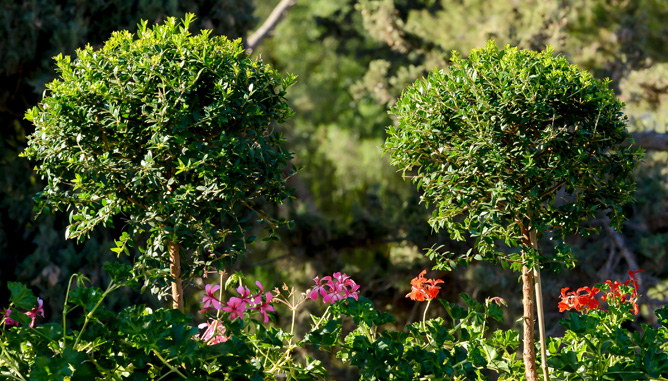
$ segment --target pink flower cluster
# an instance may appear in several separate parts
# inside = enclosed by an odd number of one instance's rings
[[[358,291],[360,286],[344,273],[337,272],[330,276],[326,276],[321,279],[317,276],[313,279],[315,283],[315,287],[308,291],[307,294],[312,300],[317,300],[319,296],[323,296],[323,302],[333,304],[337,301],[351,297],[358,301]]]
[[[214,294],[220,289],[220,285],[205,285],[206,294],[202,300],[204,307],[201,312],[206,312],[210,310],[221,310],[230,313],[229,319],[242,318],[245,311],[257,311],[263,315],[265,324],[269,321],[267,313],[275,310],[271,304],[273,297],[271,292],[265,292],[262,284],[258,280],[256,284],[259,289],[258,293],[252,295],[250,289],[246,286],[239,286],[236,290],[239,295],[238,297],[231,297],[224,306]],[[224,336],[225,328],[220,320],[209,319],[211,320],[201,324],[197,327],[207,330],[201,335],[196,336],[211,345],[222,342],[225,342],[228,338]]]
[[[220,285],[205,285],[206,293],[202,300],[203,305],[202,314],[211,310],[228,312],[230,319],[241,318],[248,311],[256,311],[264,316],[264,324],[269,321],[267,312],[275,311],[271,303],[277,301],[285,304],[294,310],[296,305],[292,305],[282,298],[278,289],[274,290],[275,295],[270,292],[265,292],[262,284],[258,280],[256,284],[260,291],[253,295],[247,286],[239,286],[236,290],[239,295],[231,297],[224,305],[215,294],[220,290]],[[315,287],[306,291],[305,295],[312,300],[317,300],[321,295],[325,303],[333,304],[337,301],[351,297],[357,300],[360,286],[353,281],[348,275],[337,272],[330,276],[326,276],[321,279],[318,277],[314,278]],[[197,327],[206,331],[203,333],[194,337],[211,345],[227,341],[229,337],[225,336],[226,329],[220,319],[210,319],[206,322],[201,324]],[[302,302],[308,299],[304,298]]]
[[[235,290],[241,295],[238,297],[231,297],[224,307],[215,295],[216,291],[220,289],[220,285],[206,285],[205,289],[206,293],[202,301],[204,308],[202,312],[213,309],[216,310],[222,310],[230,313],[230,319],[241,318],[246,311],[250,310],[257,311],[263,315],[265,324],[269,320],[267,312],[275,310],[271,304],[273,297],[271,292],[264,293],[264,289],[261,283],[257,280],[256,284],[260,290],[258,293],[252,295],[250,289],[246,286],[240,286]]]
[[[31,318],[31,322],[29,326],[33,329],[35,322],[37,316],[40,315],[44,318],[43,302],[42,298],[37,297],[38,306],[33,308],[29,311],[22,312],[26,315]],[[3,323],[8,326],[12,326],[13,325],[18,326],[19,322],[12,319],[10,317],[12,310],[8,309],[5,311],[0,311],[0,313],[4,315],[0,321],[0,323]]]

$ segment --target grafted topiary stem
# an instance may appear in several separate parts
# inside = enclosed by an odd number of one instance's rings
[[[534,265],[533,270],[536,300],[536,304],[539,328],[540,345],[541,353],[541,367],[543,371],[543,377],[544,381],[550,381],[547,364],[546,341],[543,301],[542,294],[542,288],[540,270],[540,265],[538,259],[536,259]],[[530,234],[531,245],[535,251],[538,248],[536,233],[535,229],[531,229]]]
[[[523,319],[523,359],[525,367],[525,373],[527,381],[537,381],[538,377],[537,373],[534,347],[535,342],[534,325],[535,316],[534,309],[534,268],[524,265],[522,268],[522,281],[523,285],[522,289]],[[520,222],[520,226],[522,235],[522,243],[527,246],[531,246],[531,239],[529,231],[529,227],[525,226]],[[523,260],[526,258],[523,254]]]
[[[170,241],[169,245],[170,267],[170,274],[173,279],[171,284],[172,288],[172,292],[173,308],[184,311],[183,294],[181,274],[180,261],[179,247],[178,243],[174,241]]]

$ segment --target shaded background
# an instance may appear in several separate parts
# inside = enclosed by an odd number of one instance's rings
[[[668,4],[665,0],[506,0],[299,0],[253,53],[281,71],[298,74],[298,82],[288,93],[296,117],[280,128],[295,156],[293,164],[302,169],[288,183],[296,189],[294,201],[278,208],[275,213],[295,220],[294,229],[280,231],[281,242],[258,243],[234,267],[271,288],[284,282],[305,290],[313,277],[344,270],[362,285],[362,290],[380,309],[395,314],[401,322],[417,319],[418,306],[405,298],[411,278],[432,265],[423,255],[424,249],[438,243],[456,251],[467,251],[472,242],[451,242],[446,236],[433,234],[426,221],[431,212],[421,205],[415,186],[403,180],[379,149],[385,138],[385,128],[393,122],[387,112],[405,87],[435,68],[447,67],[452,49],[466,53],[492,37],[500,45],[508,43],[531,49],[542,49],[549,44],[575,64],[600,78],[611,77],[614,91],[626,103],[630,129],[647,152],[647,160],[637,169],[637,202],[624,208],[628,219],[620,233],[609,230],[603,217],[590,222],[601,229],[600,236],[570,238],[578,263],[576,269],[543,276],[548,334],[559,334],[556,300],[561,287],[577,288],[610,279],[624,280],[629,269],[644,268],[641,289],[645,306],[638,320],[653,323],[650,310],[664,302],[668,237],[667,181],[668,63]],[[100,287],[106,283],[101,264],[117,258],[109,250],[122,228],[100,229],[82,244],[64,240],[67,214],[34,216],[32,198],[44,185],[31,169],[35,165],[18,156],[34,128],[23,119],[24,112],[40,100],[46,83],[54,78],[52,57],[61,52],[68,55],[87,43],[97,48],[117,29],[135,30],[141,18],[152,23],[193,11],[199,18],[190,31],[207,28],[231,38],[246,37],[260,26],[279,1],[208,0],[204,1],[111,0],[107,1],[0,0],[0,264],[0,306],[8,301],[7,281],[23,281],[45,300],[48,320],[59,318],[49,311],[60,311],[70,275],[81,271]],[[480,301],[489,296],[503,296],[509,303],[507,327],[521,315],[519,276],[497,266],[479,263],[448,273],[432,272],[428,275],[446,280],[441,296],[453,301],[464,290]],[[142,296],[128,291],[110,296],[111,309],[133,303],[161,304],[149,295]],[[194,315],[199,308],[195,284],[185,307]]]

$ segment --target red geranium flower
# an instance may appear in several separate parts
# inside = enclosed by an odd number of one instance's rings
[[[628,271],[629,279],[623,283],[616,281],[607,280],[604,285],[605,294],[601,296],[601,300],[607,302],[609,305],[620,306],[627,303],[631,303],[630,311],[635,314],[639,314],[639,308],[637,303],[638,297],[638,282],[634,275],[643,272],[643,270],[637,270],[635,271]],[[561,300],[558,305],[560,312],[572,309],[586,313],[590,310],[595,309],[600,309],[599,302],[595,296],[601,291],[597,288],[582,287],[576,291],[568,292],[569,288],[562,288],[561,293]],[[631,287],[631,295],[626,294],[628,287]],[[627,287],[625,290],[622,286]]]
[[[440,288],[437,284],[445,282],[442,280],[437,280],[424,278],[425,273],[426,275],[426,270],[424,270],[416,278],[411,279],[411,292],[405,296],[408,297],[412,300],[420,301],[431,300],[435,298],[438,295]]]
[[[596,309],[599,308],[599,303],[595,296],[600,290],[597,288],[582,287],[576,291],[566,292],[569,288],[562,288],[561,293],[561,300],[558,305],[560,312],[563,312],[567,310],[574,309],[580,312],[584,311],[585,313],[592,309]]]

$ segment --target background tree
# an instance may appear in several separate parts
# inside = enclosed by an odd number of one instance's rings
[[[635,186],[632,174],[642,151],[633,148],[622,109],[623,105],[608,87],[608,82],[595,80],[590,74],[571,65],[562,57],[554,57],[551,49],[539,53],[507,47],[499,50],[491,40],[484,48],[472,50],[467,60],[455,53],[448,70],[435,71],[406,90],[393,109],[399,120],[398,128],[390,127],[385,150],[391,154],[392,162],[423,191],[423,202],[436,206],[429,224],[437,231],[445,229],[454,240],[464,240],[464,234],[474,238],[476,251],[463,254],[431,252],[443,269],[452,269],[457,262],[470,262],[475,259],[496,262],[521,272],[523,285],[524,359],[527,380],[537,380],[534,349],[534,302],[538,303],[542,344],[545,345],[539,277],[540,264],[572,266],[572,258],[563,242],[566,234],[588,233],[582,223],[594,217],[596,211],[605,210],[613,226],[619,227],[624,219],[620,207],[632,198]],[[547,233],[554,245],[551,256],[540,255],[536,240]],[[497,248],[501,242],[510,247],[518,247],[520,252],[501,252]],[[545,380],[549,377],[543,351],[543,365]],[[534,280],[537,287],[534,300]]]
[[[193,15],[187,15],[180,26],[174,17],[151,29],[143,22],[136,39],[128,31],[114,33],[99,51],[89,46],[77,51],[77,58],[57,56],[59,78],[48,84],[44,99],[25,116],[35,123],[36,128],[23,155],[40,161],[36,172],[46,177],[48,184],[39,195],[40,209],[68,210],[71,222],[66,231],[67,238],[83,238],[96,226],[110,224],[114,215],[122,214],[130,232],[119,239],[116,251],[120,253],[148,234],[135,266],[137,273],[150,273],[146,280],[171,279],[174,308],[184,309],[181,281],[182,266],[186,280],[202,274],[212,266],[222,270],[221,260],[244,252],[248,241],[255,239],[246,235],[258,213],[272,231],[278,223],[254,204],[260,199],[279,203],[289,196],[282,173],[291,155],[281,147],[282,137],[272,132],[273,122],[282,123],[291,113],[284,99],[285,91],[292,83],[293,77],[283,78],[259,60],[250,60],[239,40],[231,42],[224,37],[210,38],[208,30],[192,37],[188,30]],[[181,260],[181,246],[189,251],[185,261]]]

